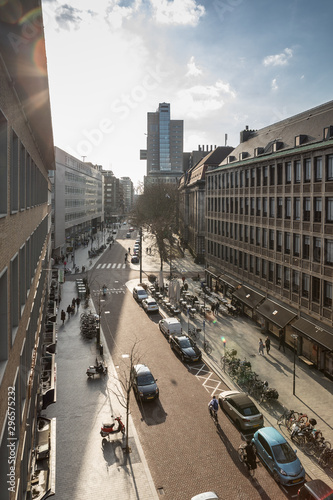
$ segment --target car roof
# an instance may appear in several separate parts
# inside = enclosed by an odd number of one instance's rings
[[[273,446],[286,443],[286,440],[279,431],[272,427],[264,427],[256,432],[256,434],[261,434],[269,443],[272,447]]]
[[[256,406],[246,393],[235,393],[233,394],[226,396],[230,399],[231,399],[236,402],[238,406],[242,408],[247,407],[250,405]]]
[[[145,365],[143,364],[136,364],[138,365],[134,365],[134,369],[137,374],[151,373],[149,368]]]
[[[145,298],[145,302],[148,302],[146,303],[151,302],[156,303],[156,300],[154,298],[148,297],[146,300]]]
[[[176,318],[172,317],[167,317],[160,321],[163,321],[168,324],[179,323],[181,322]]]
[[[302,488],[306,489],[314,495],[315,495],[314,498],[323,499],[331,499],[333,494],[333,489],[323,481],[319,479],[314,479],[316,480],[311,480],[305,483]]]

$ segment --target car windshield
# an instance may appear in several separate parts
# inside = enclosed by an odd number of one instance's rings
[[[148,301],[148,305],[151,306],[156,306],[157,305],[155,301],[151,300],[152,301]]]
[[[139,294],[137,295],[142,295],[146,296],[146,292],[144,290],[140,291],[140,289],[137,293]]]
[[[246,407],[240,408],[240,413],[244,416],[249,416],[258,415],[259,413],[259,412],[255,405],[251,405]]]
[[[272,446],[273,453],[276,461],[281,464],[285,463],[289,463],[294,461],[298,458],[297,457],[295,453],[292,449],[288,443],[283,443],[283,444]]]
[[[148,374],[139,375],[137,379],[138,385],[141,386],[149,385],[154,384],[155,381],[151,373],[146,373]]]
[[[192,347],[192,345],[189,339],[185,338],[179,340],[179,344],[181,348],[185,348]]]

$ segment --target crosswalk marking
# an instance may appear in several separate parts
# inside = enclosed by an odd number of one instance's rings
[[[108,269],[111,267],[111,263],[110,262],[107,266],[107,270]]]
[[[116,266],[116,264],[112,264],[112,268],[113,270]]]
[[[96,265],[96,269],[116,269],[114,268],[121,269],[126,269],[126,264],[118,263],[111,263],[105,264],[107,263],[102,264],[100,263]]]

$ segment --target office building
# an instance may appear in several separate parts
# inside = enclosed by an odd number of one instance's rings
[[[218,168],[206,171],[206,278],[213,289],[231,297],[239,303],[243,312],[257,321],[263,331],[277,336],[280,330],[284,331],[287,343],[293,347],[295,341],[298,355],[308,364],[313,364],[327,375],[333,377],[333,311],[332,306],[333,284],[333,101],[257,131],[247,128],[240,133],[240,143]]]
[[[148,112],[147,117],[147,149],[140,152],[140,159],[147,159],[147,172],[145,178],[145,183],[162,182],[174,183],[178,181],[183,172],[183,120],[171,120],[170,107],[170,103],[160,103],[156,112]]]

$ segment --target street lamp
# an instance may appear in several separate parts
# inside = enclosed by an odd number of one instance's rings
[[[294,352],[293,369],[293,395],[295,395],[295,387],[296,371],[295,373],[296,365],[296,346],[297,348],[296,342],[298,338],[298,335],[296,334],[291,334],[292,339],[293,337],[294,343]]]

